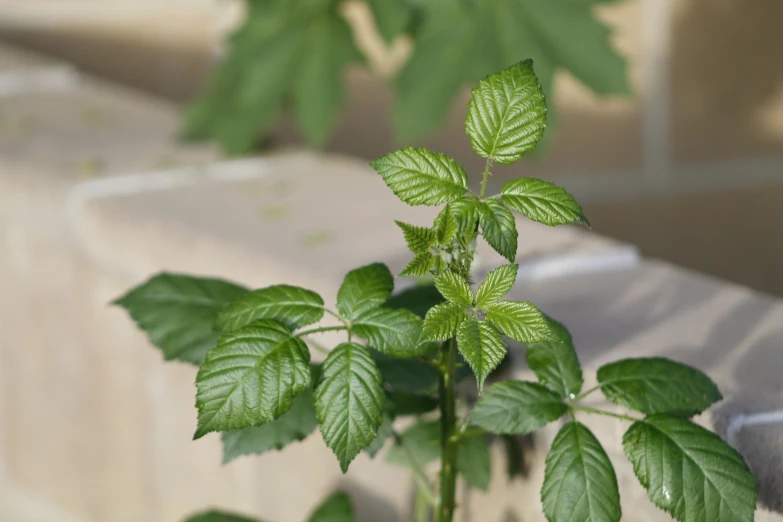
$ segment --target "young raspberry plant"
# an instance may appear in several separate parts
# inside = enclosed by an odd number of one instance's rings
[[[396,196],[409,205],[443,206],[431,226],[397,222],[413,257],[403,275],[431,275],[435,283],[394,294],[394,277],[384,264],[371,264],[348,272],[337,294],[335,309],[327,308],[318,293],[294,286],[277,285],[252,291],[221,280],[160,273],[117,300],[167,358],[196,364],[197,439],[215,431],[222,434],[225,463],[246,454],[262,454],[306,438],[319,426],[324,442],[334,453],[343,473],[362,450],[373,458],[391,440],[387,461],[410,467],[416,484],[415,522],[452,522],[457,505],[456,486],[458,474],[471,487],[486,489],[490,486],[490,441],[500,437],[513,450],[514,440],[555,422],[561,425],[547,456],[541,498],[545,517],[552,522],[618,522],[621,518],[620,492],[613,465],[599,441],[578,418],[588,414],[609,416],[630,424],[621,444],[651,502],[681,522],[752,522],[757,498],[755,481],[741,456],[715,434],[688,420],[722,398],[715,384],[701,371],[664,358],[624,359],[598,368],[597,386],[584,392],[582,369],[569,331],[530,302],[505,299],[515,283],[518,234],[512,211],[549,226],[589,223],[580,206],[564,188],[538,179],[520,178],[504,184],[499,195],[486,196],[487,182],[494,164],[512,164],[534,149],[545,131],[547,107],[530,59],[483,79],[472,94],[465,128],[474,151],[486,160],[478,194],[469,189],[467,172],[453,159],[425,149],[403,148],[370,163]],[[527,363],[539,382],[510,380],[484,384],[507,357],[507,338],[525,344]],[[489,272],[480,284],[474,285],[472,270],[478,236],[510,262]],[[338,492],[314,512],[309,522],[353,522],[355,517],[348,497]],[[629,410],[629,414],[583,406],[582,399],[599,389],[610,403]],[[191,522],[252,521],[248,518],[208,511],[190,518]],[[344,332],[345,341],[328,350],[312,338],[326,331]],[[473,374],[479,399],[457,396],[457,383]],[[396,431],[395,421],[405,416],[417,418],[403,434]],[[311,363],[310,347],[327,352],[321,364]],[[441,461],[437,477],[427,472],[433,462]],[[520,461],[511,451],[510,462]]]

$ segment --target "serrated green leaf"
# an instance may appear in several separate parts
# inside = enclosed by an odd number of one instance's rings
[[[236,330],[252,323],[259,319],[272,320],[282,322],[294,329],[320,321],[324,314],[324,301],[317,293],[298,287],[287,285],[275,285],[247,293],[233,302],[219,313],[216,323],[217,328],[225,332]]]
[[[410,466],[411,459],[416,467],[421,468],[440,457],[441,453],[440,442],[440,421],[419,421],[407,429],[401,436],[403,448],[396,444],[390,448],[386,456],[386,460],[393,464],[404,466]]]
[[[309,144],[315,147],[322,147],[336,122],[345,99],[344,69],[350,64],[362,60],[362,55],[354,43],[352,32],[345,19],[336,12],[330,12],[317,17],[308,25],[302,46],[307,52],[301,53],[293,93],[296,120]]]
[[[479,216],[479,201],[475,196],[469,195],[448,203],[449,212],[457,225],[456,234],[461,237],[465,236],[470,240],[475,239]]]
[[[422,415],[430,412],[434,410],[438,407],[439,402],[437,398],[431,395],[425,395],[400,392],[393,392],[389,395],[389,399],[392,405],[391,408],[396,416],[417,415]]]
[[[432,307],[426,314],[423,325],[421,337],[422,341],[442,341],[456,336],[461,322],[466,318],[466,313],[463,307],[457,304],[448,302]]]
[[[570,334],[564,326],[550,318],[548,323],[559,340],[553,341],[544,341],[528,344],[526,357],[528,365],[542,384],[565,398],[575,398],[581,390],[583,383],[581,366],[574,348],[572,339]]]
[[[519,265],[515,264],[511,264],[498,267],[489,272],[482,283],[477,290],[476,301],[476,305],[481,308],[485,308],[497,302],[509,292],[513,286],[516,280]]]
[[[416,255],[404,269],[400,272],[399,276],[422,276],[428,274],[433,265],[434,259],[433,255],[428,253]]]
[[[544,513],[550,522],[619,522],[621,518],[620,498],[616,476],[613,466],[602,446],[588,428],[577,422],[569,422],[562,427],[555,438],[546,459],[545,476],[541,494]]]
[[[245,288],[219,279],[194,277],[175,274],[161,273],[144,282],[113,302],[127,310],[140,329],[146,333],[151,343],[160,349],[166,360],[177,360],[201,365],[208,350],[216,345],[219,334],[212,329],[220,310],[229,303],[240,298],[249,291]]]
[[[456,337],[460,353],[464,356],[476,376],[479,391],[483,388],[483,384],[486,378],[500,363],[506,354],[506,346],[499,333],[493,326],[485,321],[479,321],[473,318],[467,318],[461,323]]]
[[[654,504],[681,522],[749,522],[754,520],[757,495],[755,479],[740,455],[716,435],[700,426],[679,417],[661,415],[647,418],[633,423],[622,439],[624,452],[633,465],[634,472]]]
[[[528,302],[501,301],[486,307],[486,319],[493,323],[503,334],[512,339],[520,342],[531,343],[556,339],[546,318],[533,304]]]
[[[184,522],[263,522],[254,518],[249,518],[222,511],[214,510],[210,510],[204,512],[198,513],[188,517]]]
[[[317,422],[314,409],[312,392],[308,390],[293,399],[291,409],[277,419],[261,426],[223,432],[221,436],[223,447],[223,463],[225,464],[243,455],[255,454],[259,455],[272,450],[280,450],[290,443],[303,440],[313,432],[317,426]]]
[[[433,284],[419,284],[393,295],[388,299],[385,305],[388,308],[405,308],[422,318],[425,316],[427,311],[434,306],[443,302],[443,297]]]
[[[618,361],[602,366],[597,373],[598,381],[605,396],[613,403],[648,414],[668,413],[675,415],[691,415],[700,413],[714,403],[722,399],[722,395],[713,381],[701,371],[691,367],[665,358],[656,357],[628,359]]]
[[[346,275],[337,295],[337,307],[340,313],[347,319],[354,319],[361,314],[384,304],[391,294],[394,286],[393,277],[387,266],[381,263],[375,263],[352,270]]]
[[[381,424],[378,429],[377,435],[371,444],[367,446],[364,450],[373,459],[383,448],[386,442],[393,434],[393,425],[394,419],[392,415],[387,412],[383,414],[383,419]]]
[[[414,359],[401,359],[389,356],[376,352],[372,352],[372,356],[381,372],[384,383],[395,392],[418,394],[435,392],[438,387],[438,372],[434,367]]]
[[[459,443],[457,456],[456,467],[457,471],[462,475],[465,481],[470,487],[477,488],[484,491],[488,490],[491,477],[491,460],[490,447],[486,439],[480,435],[463,439]]]
[[[480,207],[480,224],[483,236],[490,246],[505,258],[511,262],[516,258],[518,234],[514,217],[508,209],[501,203],[495,199],[491,199],[483,202]]]
[[[459,228],[457,221],[451,210],[452,209],[451,205],[446,205],[436,217],[433,227],[436,233],[437,243],[441,245],[450,245]]]
[[[510,207],[532,220],[550,226],[578,223],[589,225],[588,219],[584,215],[581,207],[570,193],[553,183],[533,178],[519,178],[503,185],[501,192],[503,201]]]
[[[443,297],[448,301],[463,307],[469,307],[473,306],[473,293],[467,281],[462,276],[452,272],[445,272],[434,277],[434,284]]]
[[[328,447],[333,450],[339,461],[342,471],[346,472],[350,463],[360,451],[371,444],[376,438],[378,429],[382,422],[385,397],[381,384],[381,375],[367,349],[355,343],[343,343],[330,352],[321,368],[321,372],[314,394],[316,415],[321,427],[321,432]]]
[[[517,161],[526,153],[533,150],[543,135],[546,125],[546,115],[547,109],[543,91],[534,73],[532,60],[526,60],[482,79],[477,87],[473,89],[466,121],[466,130],[473,148],[479,156],[489,158],[497,163],[508,164]]]
[[[568,408],[558,395],[538,383],[509,380],[489,386],[472,410],[469,421],[474,425],[496,434],[519,435],[530,433],[561,417],[566,413]]]
[[[411,5],[405,0],[366,0],[372,12],[376,27],[386,43],[390,43],[399,35],[403,32],[410,22],[413,15],[413,11]]]
[[[383,353],[397,357],[414,357],[426,355],[433,347],[419,342],[422,326],[422,320],[410,311],[403,309],[392,309],[381,307],[364,312],[355,318],[353,324],[353,333],[367,340],[369,346]]]
[[[411,225],[400,221],[394,221],[403,232],[404,237],[409,249],[415,254],[428,254],[432,245],[436,242],[436,235],[434,230],[424,227]]]
[[[461,197],[467,190],[467,176],[461,165],[444,154],[432,152],[426,149],[408,147],[388,154],[370,164],[383,178],[386,183],[401,200],[411,205],[427,205],[431,206],[443,204]]]
[[[333,494],[317,507],[313,514],[309,517],[307,522],[355,522],[354,510],[350,499],[346,493],[338,492]]]
[[[225,431],[263,425],[276,419],[291,409],[293,398],[308,389],[311,383],[311,372],[308,365],[310,357],[309,351],[302,340],[293,336],[290,329],[277,321],[261,320],[253,324],[224,335],[219,339],[217,347],[209,351],[196,377],[197,396],[198,427],[193,438],[197,439],[212,431]]]

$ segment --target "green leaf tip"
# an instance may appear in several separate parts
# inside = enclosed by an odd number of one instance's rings
[[[550,226],[573,224],[583,224],[589,227],[590,224],[583,212],[582,208],[572,195],[561,187],[553,183],[534,178],[521,178],[507,182],[501,189],[502,200],[506,205],[532,220]]]
[[[430,151],[424,148],[407,147],[393,152],[371,162],[370,166],[380,174],[385,182],[398,198],[408,204],[434,206],[450,202],[462,196],[467,190],[468,182],[466,173],[457,161],[443,154]]]
[[[500,363],[506,355],[506,345],[497,329],[487,321],[479,321],[473,318],[467,318],[460,324],[457,334],[458,349],[470,366],[476,377],[479,391],[483,390],[484,381],[489,375]]]
[[[473,148],[479,156],[484,157],[501,164],[509,164],[519,160],[525,154],[533,150],[542,137],[547,124],[546,119],[547,108],[543,90],[534,72],[532,59],[528,59],[482,79],[472,92],[465,128]]]

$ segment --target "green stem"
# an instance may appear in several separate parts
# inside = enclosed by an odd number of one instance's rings
[[[452,442],[458,442],[462,440],[476,436],[484,435],[487,433],[486,430],[479,428],[470,428],[459,432],[452,435]]]
[[[587,413],[596,414],[620,419],[632,422],[635,422],[641,419],[630,416],[616,413],[604,410],[601,410],[587,407],[577,406],[571,406],[571,409],[575,411],[581,411]]]
[[[487,157],[485,168],[482,174],[483,178],[482,179],[481,189],[479,197],[480,199],[484,199],[486,192],[487,185],[488,179],[491,174],[490,172],[491,164],[491,160]]]
[[[456,503],[456,476],[457,442],[453,440],[456,427],[455,381],[456,365],[456,344],[454,339],[450,339],[444,346],[444,350],[442,354],[442,369],[439,380],[439,389],[441,420],[441,449],[442,453],[440,479],[440,501],[436,518],[437,522],[452,522]]]
[[[579,394],[574,400],[574,401],[578,401],[589,395],[594,392],[600,389],[602,385],[600,384],[599,384]]]
[[[348,326],[348,322],[342,315],[327,308],[324,308],[325,313],[326,313],[334,317],[340,321],[343,325]]]
[[[296,337],[301,337],[312,334],[330,331],[341,331],[348,330],[348,326],[341,325],[339,326],[331,326],[314,328],[312,329],[303,331],[296,334]]]

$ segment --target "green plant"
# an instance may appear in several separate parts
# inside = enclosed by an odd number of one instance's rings
[[[198,426],[195,439],[214,431],[222,432],[225,461],[250,453],[262,453],[304,438],[318,427],[344,473],[361,450],[374,456],[389,438],[394,441],[386,459],[411,467],[417,488],[416,521],[426,521],[432,510],[438,522],[453,521],[457,475],[462,475],[469,486],[485,489],[489,486],[490,457],[488,436],[523,436],[565,417],[549,452],[541,497],[548,521],[618,522],[621,517],[620,496],[613,466],[598,440],[577,417],[589,414],[610,416],[631,424],[622,440],[625,452],[651,501],[681,522],[753,521],[757,493],[754,479],[740,455],[711,432],[688,420],[722,398],[715,384],[699,370],[662,358],[627,359],[604,365],[597,372],[598,386],[584,391],[582,370],[568,329],[529,303],[504,299],[515,282],[518,265],[508,264],[494,268],[474,290],[471,268],[479,235],[511,263],[516,258],[517,234],[512,210],[546,225],[589,224],[579,204],[564,189],[544,181],[525,177],[506,183],[497,197],[485,195],[492,165],[513,163],[535,147],[546,127],[546,101],[529,60],[484,78],[473,91],[465,127],[473,149],[487,160],[478,194],[469,189],[466,172],[452,158],[423,149],[404,148],[370,163],[400,200],[412,205],[445,205],[430,227],[397,222],[414,257],[402,274],[433,276],[434,287],[421,286],[393,295],[394,278],[384,264],[373,264],[348,272],[337,295],[335,310],[326,307],[320,295],[298,287],[279,285],[251,291],[224,281],[166,274],[158,275],[118,300],[168,358],[200,364],[197,385]],[[526,345],[527,363],[539,382],[508,380],[484,385],[508,354],[504,336]],[[312,364],[305,340],[326,330],[344,332],[346,341],[328,351],[322,364]],[[612,402],[637,415],[585,407],[581,400],[599,389]],[[474,374],[480,398],[474,404],[457,393],[457,381]],[[412,415],[418,418],[404,433],[396,433],[394,419]],[[428,463],[441,460],[437,482],[427,474]],[[351,521],[354,516],[346,514],[328,520]]]
[[[391,84],[397,95],[393,119],[397,133],[404,141],[427,134],[442,124],[457,93],[464,87],[529,55],[535,59],[545,91],[551,88],[556,70],[566,70],[599,95],[629,93],[624,60],[612,49],[609,29],[593,15],[594,5],[614,0],[502,0],[364,0],[373,15],[378,31],[388,43],[403,34],[414,41],[413,55]],[[352,32],[340,13],[349,0],[246,0],[247,17],[228,42],[228,55],[215,72],[206,91],[188,110],[185,127],[188,138],[217,140],[227,153],[241,154],[255,149],[282,112],[289,110],[308,143],[321,147],[335,124],[345,97],[344,68],[365,65],[365,58],[354,40]]]

